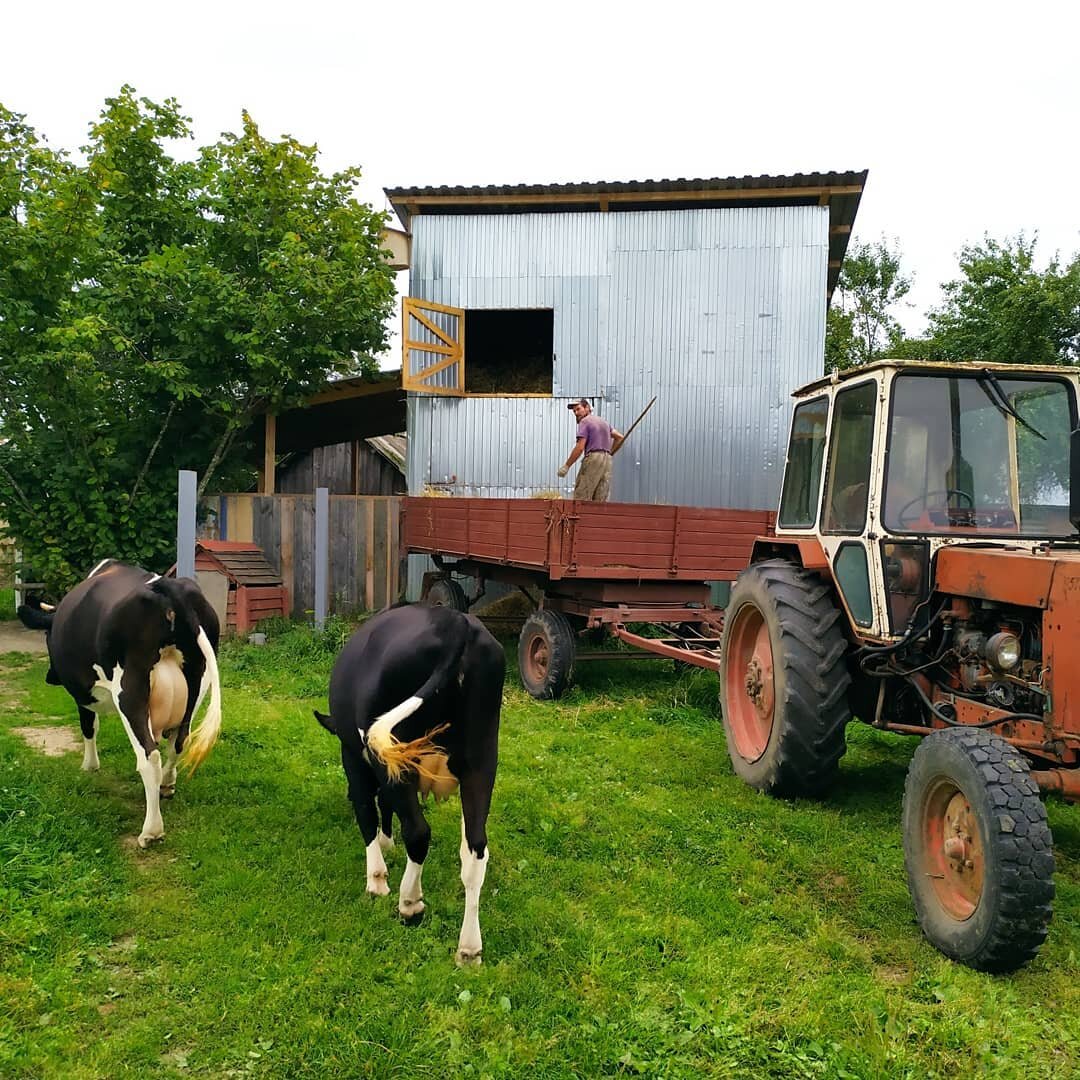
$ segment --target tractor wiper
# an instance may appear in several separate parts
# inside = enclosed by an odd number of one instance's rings
[[[991,402],[1005,415],[1010,416],[1025,428],[1044,441],[1046,441],[1046,437],[1023,418],[1012,404],[1002,388],[996,376],[985,368],[976,381]]]

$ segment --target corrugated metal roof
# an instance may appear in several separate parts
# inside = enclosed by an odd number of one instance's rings
[[[407,438],[403,435],[369,437],[364,442],[395,466],[403,476],[406,472],[406,456]]]
[[[385,193],[392,202],[444,195],[467,197],[490,196],[549,195],[555,196],[587,194],[599,196],[640,192],[665,193],[767,189],[785,189],[864,186],[868,172],[858,171],[801,173],[786,175],[735,176],[706,178],[654,179],[630,181],[592,181],[551,184],[524,184],[469,186],[424,186],[385,188]]]
[[[424,186],[384,188],[385,194],[407,230],[413,215],[502,214],[565,212],[611,212],[697,208],[819,205],[829,207],[829,248],[827,292],[830,297],[836,285],[868,170],[709,178],[470,186]]]

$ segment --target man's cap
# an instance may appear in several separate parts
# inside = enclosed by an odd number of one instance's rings
[[[586,398],[581,398],[568,404],[567,408],[571,410],[580,405],[591,408],[590,402]]]

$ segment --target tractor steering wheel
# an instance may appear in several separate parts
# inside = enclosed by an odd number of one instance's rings
[[[969,510],[974,508],[974,500],[968,492],[959,489],[946,488],[932,490],[916,496],[902,507],[897,516],[897,524],[903,530],[916,519],[919,515],[908,516],[908,511],[917,506],[924,509],[930,500],[939,496],[943,496],[946,504],[951,496],[961,497],[967,501]]]

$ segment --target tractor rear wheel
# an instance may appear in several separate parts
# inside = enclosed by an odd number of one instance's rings
[[[568,620],[561,612],[545,608],[533,612],[527,619],[520,634],[518,649],[519,672],[525,688],[535,699],[557,699],[564,693],[571,679],[576,651],[575,636]]]
[[[982,730],[957,728],[928,735],[915,751],[906,779],[903,814],[904,853],[909,888],[921,927],[932,944],[949,957],[983,972],[1011,972],[1033,959],[1047,935],[1052,912],[1055,867],[1051,834],[1044,805],[1024,757],[1002,738]]]
[[[832,598],[830,587],[819,577],[785,560],[770,560],[752,565],[737,578],[725,616],[720,676],[721,708],[729,753],[736,774],[752,786],[771,795],[789,797],[821,795],[833,781],[845,748],[844,729],[851,717],[846,695],[851,681],[845,664],[846,642],[840,627],[841,615]]]

